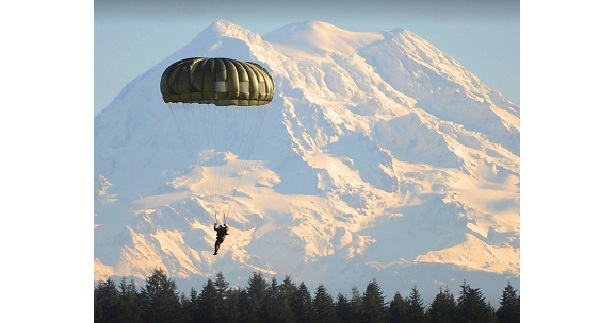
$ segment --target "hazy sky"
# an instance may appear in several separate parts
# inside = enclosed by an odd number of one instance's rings
[[[197,34],[205,29],[214,21],[224,19],[262,35],[291,23],[312,20],[321,20],[350,31],[381,31],[403,28],[414,32],[431,42],[441,50],[450,54],[491,88],[498,90],[510,100],[520,105],[520,20],[519,1],[432,0],[345,0],[328,1],[318,0],[288,1],[278,0],[240,0],[218,1],[188,0],[153,1],[131,0],[103,0],[94,2],[94,93],[95,115],[110,103],[125,85],[172,53],[189,43]]]

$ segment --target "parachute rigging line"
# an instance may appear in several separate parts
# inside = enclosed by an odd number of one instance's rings
[[[260,113],[259,114],[258,127],[257,131],[252,132],[252,138],[246,137],[246,141],[250,141],[250,145],[246,144],[244,146],[248,147],[249,151],[245,155],[249,157],[254,148],[259,133],[262,126],[266,109],[259,109]],[[241,184],[243,176],[239,176],[237,184],[234,189],[231,196],[231,201],[233,202],[235,200],[239,187]],[[246,158],[243,163],[242,174],[245,173],[249,160]],[[231,209],[232,203],[229,203],[227,210],[224,215],[226,221],[228,215]],[[245,122],[247,118],[246,116]]]

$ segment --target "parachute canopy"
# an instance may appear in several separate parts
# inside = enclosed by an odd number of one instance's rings
[[[217,58],[193,57],[183,59],[166,68],[161,78],[160,89],[165,103],[173,102],[211,104],[218,106],[236,105],[245,106],[263,105],[272,101],[274,90],[274,83],[272,77],[264,68],[257,64],[249,62],[241,62],[231,58]]]

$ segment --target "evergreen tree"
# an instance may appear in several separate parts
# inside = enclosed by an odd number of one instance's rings
[[[294,321],[295,316],[292,310],[292,306],[295,294],[297,290],[298,290],[296,286],[292,281],[290,276],[287,274],[282,283],[279,287],[280,303],[282,308],[282,316],[289,319],[289,321]]]
[[[216,276],[216,279],[214,284],[217,291],[220,295],[225,295],[229,289],[229,284],[226,280],[224,275],[222,272],[218,272]]]
[[[388,312],[388,322],[408,322],[408,307],[407,303],[399,292],[396,292],[392,300],[389,305]]]
[[[242,290],[238,289],[234,289],[229,291],[228,295],[225,301],[226,322],[239,322],[244,321],[242,316],[241,305],[240,303],[241,301]],[[246,294],[245,294],[247,299],[247,292]]]
[[[197,320],[200,316],[200,311],[199,307],[200,303],[199,299],[199,295],[196,289],[192,287],[190,292],[190,296],[187,302],[183,303],[182,304],[182,310],[185,314],[189,316],[189,321],[192,322],[196,322]]]
[[[217,319],[221,322],[225,321],[227,315],[225,307],[225,299],[227,298],[229,291],[229,284],[226,280],[222,272],[218,272],[216,278],[214,285],[217,294],[216,296],[216,300]]]
[[[289,301],[290,300],[292,299],[294,294],[297,290],[297,289],[296,285],[292,282],[290,275],[286,275],[281,286],[282,292],[286,297]]]
[[[191,297],[187,297],[183,291],[180,295],[180,300],[181,308],[179,316],[180,318],[180,322],[192,322],[192,313],[193,305],[192,307]]]
[[[126,281],[125,277],[123,277],[120,283],[119,288],[119,308],[120,306],[119,321],[122,322],[130,322],[132,323],[143,322],[143,310],[140,304],[139,296],[136,290],[136,288],[132,278],[129,284]]]
[[[116,286],[112,279],[109,277],[105,282],[101,281],[95,286],[94,293],[94,322],[118,322],[120,313],[119,302],[119,294]]]
[[[240,314],[240,318],[239,322],[260,322],[258,318],[258,313],[254,307],[256,307],[254,303],[246,289],[242,289],[239,293],[238,307]]]
[[[248,311],[248,319],[252,322],[259,319],[260,312],[262,307],[262,303],[265,297],[267,292],[266,287],[266,281],[263,275],[259,272],[254,272],[252,277],[248,279],[248,284],[247,293],[249,298]]]
[[[439,293],[436,295],[427,312],[428,321],[432,323],[451,323],[455,321],[456,311],[457,306],[454,297],[450,292],[447,286],[443,292],[441,286]]]
[[[364,315],[365,317],[364,309],[363,300],[357,287],[353,286],[351,293],[350,305],[351,309],[351,321],[349,322],[362,322]]]
[[[363,295],[362,300],[363,318],[363,322],[382,322],[386,320],[386,309],[385,298],[380,288],[375,279],[373,279],[367,286],[366,290]]]
[[[488,301],[487,304],[487,318],[488,322],[494,323],[498,323],[498,318],[495,310],[491,304],[492,303]],[[484,298],[485,300],[485,297]]]
[[[494,310],[485,302],[485,298],[479,288],[471,288],[465,281],[461,287],[460,295],[457,302],[457,321],[461,323],[463,322],[467,323],[484,322],[493,322],[495,319]]]
[[[338,322],[336,310],[333,298],[327,291],[324,285],[320,284],[317,289],[315,293],[315,297],[313,301],[313,306],[315,310],[318,322]]]
[[[338,317],[341,322],[351,322],[352,320],[352,307],[348,299],[343,294],[339,293],[338,292],[337,301],[335,305],[335,306],[337,314]]]
[[[308,290],[307,286],[302,282],[293,296],[293,300],[291,306],[292,312],[294,316],[296,322],[314,322],[315,315],[310,292]]]
[[[425,322],[425,315],[423,303],[423,300],[416,286],[413,286],[409,295],[406,301],[408,310],[407,313],[408,319],[410,322],[419,323]]]
[[[153,272],[146,280],[146,287],[142,288],[141,297],[143,302],[144,314],[144,321],[149,323],[156,322],[177,322],[180,311],[179,296],[175,282],[171,279],[167,277],[166,273],[161,269],[157,268]]]
[[[277,281],[275,276],[273,276],[270,285],[265,287],[265,296],[261,302],[260,315],[261,321],[266,322],[270,322],[275,321],[274,316],[275,318],[275,307],[277,292]]]
[[[284,322],[292,322],[294,317],[291,307],[291,303],[293,298],[294,292],[297,290],[295,286],[292,282],[289,275],[284,278],[283,284],[278,286],[277,293],[276,305],[279,310],[276,317]]]
[[[509,323],[520,322],[520,297],[517,293],[517,290],[508,282],[502,293],[500,304],[500,306],[497,312],[497,316],[500,323]]]
[[[219,300],[218,302],[219,295],[217,289],[215,285],[210,278],[209,278],[200,293],[198,301],[198,312],[195,318],[203,321],[204,322],[219,322],[220,317],[219,308]]]
[[[288,322],[292,319],[293,315],[289,304],[281,286],[277,282],[276,277],[272,277],[271,285],[267,287],[266,295],[262,303],[261,317],[261,321],[266,322]]]

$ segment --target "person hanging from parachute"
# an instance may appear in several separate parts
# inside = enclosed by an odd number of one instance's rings
[[[215,222],[213,228],[215,229],[213,230],[217,232],[216,240],[214,246],[214,251],[213,255],[217,255],[217,253],[220,248],[220,246],[224,241],[226,235],[229,235],[228,230],[229,229],[227,225],[228,224],[219,225],[217,228],[217,222]]]
[[[265,112],[273,98],[275,90],[273,78],[265,68],[256,63],[239,61],[235,59],[222,57],[191,57],[182,59],[166,68],[161,78],[160,87],[163,100],[172,112],[181,134],[182,140],[194,164],[194,170],[199,172],[199,185],[202,190],[201,201],[211,209],[225,210],[223,224],[217,227],[216,213],[213,228],[217,233],[214,249],[215,256],[229,231],[225,221],[234,202],[259,132]]]
[[[225,236],[230,234],[228,232],[229,228],[226,223],[227,216],[223,216],[223,225],[219,225],[217,228],[217,216],[215,212],[215,221],[213,227],[214,231],[216,231],[216,240],[214,244],[214,251],[213,255],[217,255],[218,250],[220,249],[220,245],[224,242]]]

